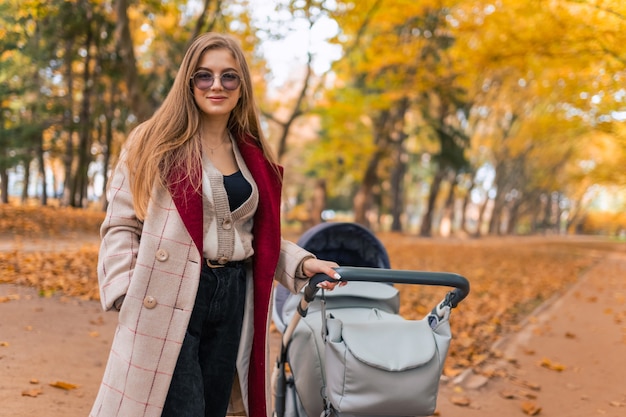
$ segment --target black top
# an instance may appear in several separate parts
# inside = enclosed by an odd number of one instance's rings
[[[229,205],[231,212],[235,210],[243,204],[252,194],[252,187],[244,177],[240,170],[230,175],[224,175],[224,186],[228,195]]]

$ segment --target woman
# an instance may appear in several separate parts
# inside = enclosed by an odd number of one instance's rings
[[[187,51],[170,93],[152,118],[137,127],[131,134],[110,183],[108,212],[100,230],[102,238],[98,267],[102,307],[119,310],[119,321],[102,384],[90,415],[109,417],[161,416],[196,417],[233,415],[269,416],[268,343],[269,308],[274,277],[293,292],[298,292],[316,272],[338,279],[334,262],[322,261],[280,236],[280,201],[282,170],[274,161],[260,128],[248,66],[239,44],[227,36],[211,33],[198,36]],[[324,282],[322,286],[332,290],[338,282]]]

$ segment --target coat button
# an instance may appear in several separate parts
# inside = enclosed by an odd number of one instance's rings
[[[157,305],[157,300],[152,296],[146,296],[144,299],[143,304],[145,308],[152,309]]]
[[[163,249],[159,249],[156,253],[156,258],[157,260],[162,262],[167,260],[169,256],[168,252],[167,251]]]
[[[223,222],[222,227],[226,230],[230,230],[232,227],[232,220],[229,219],[225,219]]]
[[[227,257],[223,256],[216,260],[220,265],[224,265],[228,263],[229,261],[229,259]]]

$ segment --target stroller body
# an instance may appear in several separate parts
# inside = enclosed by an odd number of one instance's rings
[[[274,395],[274,415],[278,417],[431,415],[434,410],[440,376],[450,337],[448,318],[450,309],[468,294],[469,286],[463,277],[408,271],[394,271],[390,269],[389,257],[382,243],[367,229],[354,223],[324,223],[309,229],[298,241],[299,245],[322,259],[333,260],[342,266],[337,270],[350,284],[344,287],[336,287],[334,291],[318,293],[315,285],[326,278],[316,276],[302,294],[291,294],[285,287],[277,286],[274,297],[273,322],[282,334],[282,344],[272,379]],[[398,290],[393,286],[395,282],[467,287],[452,293],[420,323],[407,321],[398,315],[400,304]],[[403,397],[414,404],[402,405]]]

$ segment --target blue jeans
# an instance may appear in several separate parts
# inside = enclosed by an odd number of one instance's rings
[[[227,411],[236,369],[236,361],[243,319],[246,287],[246,276],[244,264],[240,264],[233,267],[211,268],[203,263],[197,296],[163,409],[162,417],[224,417]]]

